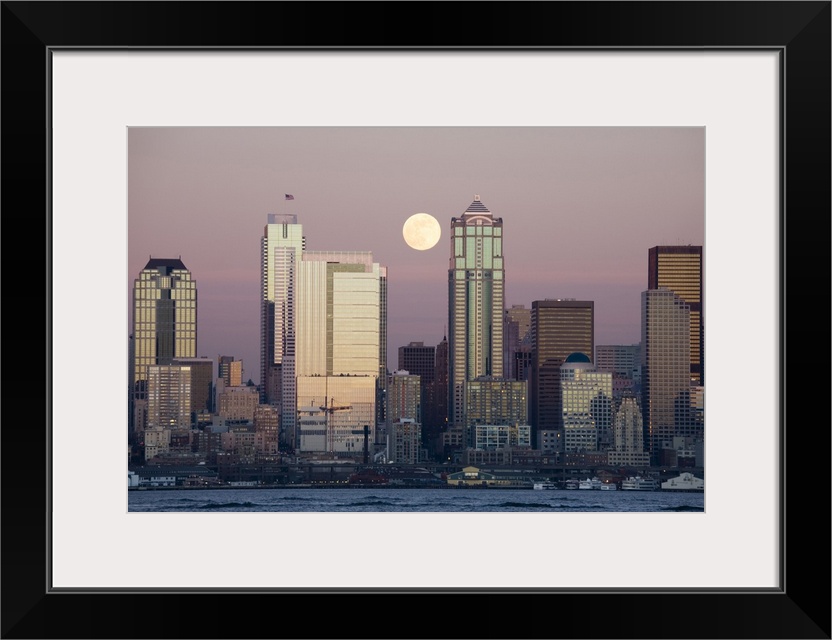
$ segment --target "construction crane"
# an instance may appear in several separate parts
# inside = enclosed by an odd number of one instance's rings
[[[352,405],[334,405],[334,398],[330,398],[330,403],[327,407],[326,396],[324,404],[318,408],[325,413],[327,433],[327,448],[328,452],[334,452],[334,429],[331,420],[332,414],[337,411],[352,410]]]

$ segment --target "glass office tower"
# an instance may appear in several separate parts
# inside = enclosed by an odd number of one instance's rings
[[[449,424],[464,425],[465,383],[480,376],[502,376],[503,358],[504,269],[502,243],[503,219],[494,217],[476,194],[473,201],[462,215],[451,219],[449,279],[449,331],[448,335],[449,353]]]
[[[542,432],[550,432],[546,437],[556,439],[559,443],[556,448],[563,452],[563,424],[561,386],[561,367],[569,355],[576,352],[586,354],[594,354],[594,302],[568,299],[533,300],[531,318],[532,364],[529,377],[530,419],[536,448],[543,448],[540,440],[543,436]]]
[[[692,384],[704,386],[704,332],[703,309],[703,259],[702,246],[683,245],[681,246],[656,246],[648,249],[648,289],[666,288],[672,291],[688,305],[690,310],[690,376]]]
[[[661,448],[676,435],[690,435],[690,309],[685,301],[669,289],[660,288],[642,292],[642,409],[645,431],[645,438],[653,465],[660,464]]]
[[[196,358],[197,344],[197,289],[191,273],[179,258],[151,258],[134,282],[133,293],[133,346],[131,374],[133,431],[144,431],[147,421],[147,402],[148,368],[152,365],[170,365],[175,358]]]

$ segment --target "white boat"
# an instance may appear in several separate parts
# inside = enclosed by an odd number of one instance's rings
[[[600,487],[601,491],[607,490],[612,491],[617,490],[617,487],[615,483],[611,482],[607,483],[602,483]]]
[[[554,490],[558,488],[554,482],[548,481],[544,481],[540,482],[536,482],[532,485],[534,490]]]
[[[579,486],[578,482],[574,480],[567,480],[565,484],[565,489],[570,490],[577,490]]]
[[[648,491],[655,491],[659,489],[659,482],[654,478],[639,476],[631,476],[622,481],[621,490]]]
[[[704,491],[704,480],[696,477],[691,472],[684,472],[679,476],[662,482],[661,487],[663,491],[681,491],[700,492]]]
[[[578,488],[581,490],[593,490],[600,489],[603,484],[599,478],[593,477],[592,479],[588,478],[584,480],[580,481]]]

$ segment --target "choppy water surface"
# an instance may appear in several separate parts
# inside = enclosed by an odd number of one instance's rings
[[[448,488],[444,489],[350,488],[265,488],[259,489],[235,488],[231,489],[176,489],[128,491],[128,508],[130,512],[458,512],[691,512],[704,512],[704,493],[557,490]]]

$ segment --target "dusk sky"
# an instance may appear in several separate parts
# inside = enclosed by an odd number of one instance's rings
[[[507,307],[553,297],[595,301],[595,344],[634,344],[640,341],[640,293],[647,288],[647,251],[654,245],[705,243],[705,129],[700,127],[598,127],[195,127],[128,129],[128,277],[126,303],[131,306],[133,281],[150,258],[180,257],[196,279],[198,294],[198,356],[228,355],[244,361],[244,378],[259,382],[260,240],[269,213],[297,214],[310,250],[372,251],[375,261],[388,268],[388,369],[397,369],[397,348],[417,340],[435,346],[443,337],[447,323],[447,280],[450,218],[462,214],[477,194],[494,216],[503,218]],[[410,215],[427,212],[439,221],[443,236],[433,248],[422,252],[408,247],[401,228]]]

